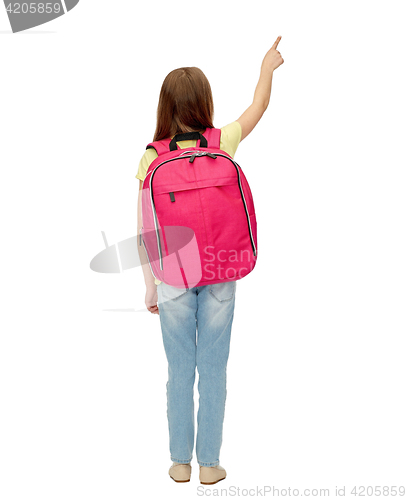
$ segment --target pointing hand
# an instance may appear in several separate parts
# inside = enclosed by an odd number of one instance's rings
[[[280,53],[277,49],[277,47],[282,37],[280,35],[266,54],[264,58],[262,63],[262,67],[267,69],[273,71],[281,65],[284,61]]]

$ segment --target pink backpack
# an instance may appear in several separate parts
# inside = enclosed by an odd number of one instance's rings
[[[203,134],[196,132],[177,135],[173,138],[150,143],[147,148],[154,148],[159,155],[149,166],[142,188],[142,226],[140,240],[144,244],[152,273],[156,279],[179,289],[239,280],[252,271],[257,260],[257,227],[254,204],[250,188],[241,168],[230,155],[220,149],[220,129],[207,128]],[[181,149],[175,142],[193,139],[199,140],[199,146]]]

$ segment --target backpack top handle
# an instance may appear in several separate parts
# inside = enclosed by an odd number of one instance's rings
[[[199,147],[206,148],[208,147],[208,143],[206,138],[200,133],[198,132],[186,132],[188,133],[179,134],[175,135],[171,141],[169,147],[171,152],[177,150],[177,145],[176,143],[180,141],[191,140],[200,140]]]
[[[196,139],[200,141],[200,147],[205,148],[211,148],[220,149],[221,129],[211,128],[206,128],[203,134],[196,132],[190,132],[176,135],[172,140],[169,138],[149,143],[146,148],[147,149],[152,148],[156,150],[158,156],[172,151],[177,151],[177,141]],[[172,144],[170,149],[170,143]]]

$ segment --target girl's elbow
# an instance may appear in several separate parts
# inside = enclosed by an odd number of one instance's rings
[[[267,100],[263,101],[262,106],[262,114],[266,111],[269,105],[270,101],[270,99],[265,99]]]
[[[266,100],[257,101],[253,103],[255,105],[257,113],[260,119],[268,107],[270,100],[268,99],[264,99]]]

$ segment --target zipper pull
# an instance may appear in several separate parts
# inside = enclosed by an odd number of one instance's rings
[[[214,159],[218,158],[217,157],[215,154],[208,152],[204,152],[200,151],[196,153],[195,153],[190,157],[189,162],[192,163],[194,163],[193,162],[197,156],[208,156]]]

